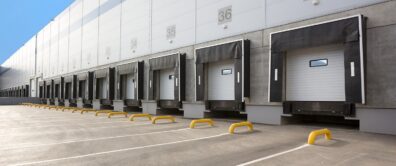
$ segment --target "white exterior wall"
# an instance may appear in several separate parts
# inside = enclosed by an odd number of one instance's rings
[[[194,44],[195,40],[195,0],[152,0],[152,52],[158,52]],[[174,35],[169,35],[172,37],[167,37],[167,30],[172,28],[170,27],[174,27],[175,33]]]
[[[151,44],[150,39],[151,39],[150,32],[151,15],[150,10],[150,1],[146,0],[125,0],[122,2],[121,25],[121,58],[122,60],[134,58],[139,56],[146,55],[150,53]]]
[[[173,49],[254,31],[339,12],[387,1],[385,0],[320,0],[316,5],[309,1],[285,0],[252,0],[248,2],[244,0],[76,0],[70,7],[71,13],[68,8],[57,16],[54,22],[59,21],[58,40],[53,38],[56,33],[51,33],[51,22],[38,33],[35,46],[30,46],[26,43],[26,48],[14,53],[2,66],[8,66],[13,68],[2,75],[0,89],[15,87],[22,83],[28,82],[28,75],[38,77],[43,74],[44,78],[53,77],[96,67],[102,65]],[[232,19],[223,23],[219,23],[219,11],[230,6]],[[175,26],[175,35],[167,38],[167,28]],[[30,64],[34,60],[30,59],[33,48],[37,49],[35,64]],[[58,48],[58,59],[53,57],[56,53]],[[24,75],[21,77],[15,75],[18,73]],[[27,71],[34,73],[28,74],[23,74]],[[15,58],[21,53],[20,59]],[[29,63],[26,63],[25,59],[29,59]],[[36,71],[30,70],[34,66]],[[83,28],[79,27],[81,21]]]
[[[248,4],[246,0],[227,0],[229,1],[221,0],[197,0],[197,30],[196,35],[197,39],[197,43],[213,40],[256,30],[265,28],[266,15],[265,0],[250,0]],[[219,10],[224,8],[231,8],[231,14],[226,13],[231,16],[231,20],[219,23]]]
[[[81,64],[82,44],[82,31],[81,27],[82,23],[83,5],[81,1],[76,1],[71,5],[69,9],[70,17],[69,24],[69,54],[68,63],[69,61],[68,68],[68,72],[71,72],[76,71],[81,69]]]
[[[82,69],[84,69],[92,67],[97,66],[98,58],[97,59],[98,49],[98,33],[99,21],[98,17],[99,11],[99,0],[92,0],[88,1],[87,0],[83,1],[83,15],[82,36]]]
[[[50,44],[51,36],[51,31],[50,24],[44,28],[43,35],[44,39],[43,37],[43,78],[51,77],[50,76],[50,71],[49,73],[50,67],[50,50],[51,42]]]
[[[55,19],[51,24],[51,30],[50,49],[50,53],[49,76],[55,76],[59,74],[58,72],[59,52],[59,20]]]
[[[43,43],[44,35],[43,30],[37,34],[36,41],[36,72],[36,76],[42,76],[43,72],[43,59],[44,61],[43,54]]]
[[[59,15],[59,58],[58,73],[61,74],[67,73],[68,69],[68,65],[69,49],[69,13],[67,8],[66,10]]]
[[[29,40],[26,45],[27,47],[27,69],[28,76],[29,78],[33,78],[35,76],[36,68],[35,66],[37,62],[36,61],[36,36],[35,36]]]
[[[267,26],[270,27],[276,26],[293,22],[320,16],[347,10],[380,2],[384,2],[386,0],[346,0],[348,1],[342,0],[320,0],[318,4],[314,4],[313,1],[308,1],[286,0],[267,0],[266,4],[267,6]]]
[[[100,0],[100,6],[99,11],[100,9],[99,24],[99,40],[98,65],[102,65],[118,61],[120,58],[120,36],[121,31],[120,27],[121,21],[121,0]]]

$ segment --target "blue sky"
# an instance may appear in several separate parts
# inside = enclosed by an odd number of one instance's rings
[[[9,57],[19,48],[35,35],[39,31],[55,17],[75,0],[1,0],[0,3],[0,65]]]

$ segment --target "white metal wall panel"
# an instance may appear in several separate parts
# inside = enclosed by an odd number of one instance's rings
[[[135,87],[136,83],[133,76],[135,75],[132,74],[128,74],[126,78],[126,99],[135,99]]]
[[[333,45],[329,46],[325,46],[313,48],[301,49],[288,52],[286,60],[286,100],[291,101],[345,101],[345,76],[344,74],[345,70],[344,65],[343,45]],[[318,59],[328,59],[328,66],[310,67],[310,60],[316,60]]]
[[[360,7],[376,3],[382,2],[387,0],[320,0],[316,1],[310,0],[267,0],[267,26],[271,27],[297,21],[316,17],[324,15],[338,12]]]
[[[165,100],[174,100],[174,71],[175,70],[171,69],[160,70],[160,99]]]
[[[248,0],[250,1],[242,0],[197,0],[197,30],[196,39],[197,43],[213,40],[226,37],[248,32],[258,30],[265,28],[266,11],[265,0]]]
[[[120,36],[121,30],[120,26],[121,22],[121,0],[100,0],[100,5],[99,28],[99,53],[98,59],[99,65],[107,64],[118,61],[120,58]]]
[[[64,12],[59,15],[59,33],[60,31],[59,38],[59,61],[58,72],[59,74],[63,74],[68,72],[69,54],[69,18],[70,18],[68,9],[67,8]]]
[[[221,62],[208,63],[208,100],[234,100],[235,98],[234,73],[234,71],[235,73],[233,60],[231,59],[232,60],[220,61]],[[222,70],[224,69],[228,70],[231,69],[232,73],[227,75],[222,75]]]
[[[150,6],[150,1],[146,0],[125,0],[122,2],[121,27],[121,59],[128,59],[137,57],[143,55],[150,54],[150,23],[151,19]]]
[[[50,70],[49,74],[50,76],[54,76],[58,74],[59,50],[59,22],[56,18],[50,25],[51,25],[51,36],[50,43],[51,41],[50,48]]]
[[[36,50],[37,48],[36,59],[37,57],[36,62],[36,75],[38,76],[42,74],[43,72],[43,36],[44,38],[43,33],[44,35],[43,31],[40,31],[37,35],[36,44],[37,42]]]
[[[98,50],[98,29],[99,21],[98,17],[99,11],[99,0],[84,0],[83,3],[83,16],[82,37],[82,68],[84,69],[92,67],[97,65],[98,59],[97,60]]]
[[[29,77],[33,77],[35,74],[36,54],[36,38],[35,36],[27,42],[27,60],[28,64],[27,68],[27,72]]]
[[[195,43],[195,0],[153,0],[152,9],[152,52],[157,52],[172,49],[183,46],[191,45]]]
[[[81,1],[77,1],[71,5],[70,8],[70,14],[69,35],[69,41],[70,39],[69,46],[69,63],[68,68],[69,72],[75,71],[81,69],[81,64],[82,44],[82,31],[81,27],[82,23],[82,19],[83,5]]]
[[[50,24],[48,24],[44,29],[43,34],[44,32],[43,47],[43,77],[46,78],[50,76],[50,71],[49,73],[50,65],[50,47],[51,31]]]

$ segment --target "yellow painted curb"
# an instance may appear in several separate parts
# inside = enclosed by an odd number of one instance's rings
[[[315,142],[317,136],[321,135],[325,135],[325,137],[327,140],[331,140],[332,138],[331,131],[326,128],[325,129],[315,130],[310,133],[308,139],[308,144],[313,145]]]
[[[250,122],[246,121],[244,122],[234,123],[230,125],[229,129],[229,133],[232,134],[234,134],[235,128],[239,127],[246,126],[249,128],[249,131],[253,131],[253,124]]]
[[[157,117],[153,117],[152,120],[152,124],[155,124],[157,120],[159,120],[163,119],[170,120],[173,124],[175,122],[175,118],[172,116],[155,116]]]
[[[107,114],[112,112],[114,111],[108,110],[103,110],[101,111],[96,111],[95,116],[98,116],[100,114]]]
[[[207,123],[211,126],[215,125],[214,124],[213,120],[211,119],[195,119],[197,120],[192,120],[189,127],[192,129],[195,128],[196,123]]]
[[[124,115],[126,119],[128,115],[128,113],[126,112],[111,112],[109,113],[108,114],[108,118],[110,118],[115,115]]]
[[[152,116],[149,114],[132,114],[129,118],[130,121],[133,121],[135,119],[133,118],[140,117],[146,117],[150,120],[152,120]]]

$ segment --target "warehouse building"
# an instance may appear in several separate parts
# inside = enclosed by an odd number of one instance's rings
[[[165,113],[170,110],[183,113],[185,118],[200,118],[208,116],[214,112],[235,112],[247,115],[247,120],[257,123],[280,125],[299,118],[314,117],[324,120],[358,122],[360,130],[364,131],[391,134],[396,134],[395,124],[396,110],[395,66],[396,58],[396,17],[395,13],[396,1],[382,0],[306,0],[302,1],[290,0],[91,0],[76,0],[1,65],[0,86],[3,103],[15,103],[21,99],[29,99],[53,105],[61,105],[99,109],[113,109],[117,111],[140,111],[152,114]]]

